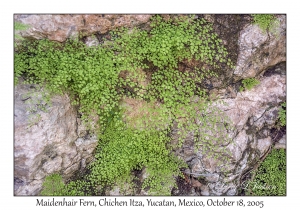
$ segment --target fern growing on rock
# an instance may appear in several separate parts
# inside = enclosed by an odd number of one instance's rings
[[[117,181],[131,180],[130,171],[146,167],[150,175],[143,184],[144,188],[150,187],[150,193],[166,194],[170,192],[169,187],[175,187],[174,176],[178,176],[183,163],[173,155],[172,150],[181,146],[186,136],[192,133],[195,138],[196,147],[205,155],[217,159],[222,163],[228,161],[225,149],[220,151],[221,145],[230,141],[226,133],[230,127],[230,123],[210,101],[205,90],[200,87],[203,81],[217,76],[224,67],[233,68],[233,63],[228,56],[228,52],[214,31],[212,25],[203,19],[197,19],[193,17],[180,17],[166,21],[160,16],[154,16],[151,21],[151,27],[149,31],[134,28],[130,30],[124,28],[111,32],[112,37],[99,46],[89,47],[78,40],[70,40],[65,43],[57,43],[46,40],[30,41],[23,41],[15,54],[15,83],[21,75],[26,78],[26,82],[42,84],[52,94],[68,93],[71,97],[73,104],[79,105],[79,111],[87,125],[91,124],[90,118],[96,115],[99,119],[93,131],[99,135],[99,148],[95,156],[96,160],[90,165],[89,184],[103,186],[111,185]],[[126,118],[126,111],[120,104],[125,97],[135,100],[143,101],[145,105],[134,123],[129,123],[130,119]],[[175,146],[170,143],[171,128],[176,124],[179,141]],[[182,63],[192,63],[192,67],[184,70],[178,69]],[[145,74],[138,74],[141,70]]]

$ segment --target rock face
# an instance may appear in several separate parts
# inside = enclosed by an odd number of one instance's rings
[[[19,85],[15,87],[15,108],[14,119],[15,123],[14,146],[14,164],[15,168],[14,173],[14,191],[15,195],[36,195],[40,192],[45,176],[55,173],[60,173],[66,179],[70,178],[74,173],[84,167],[86,163],[90,162],[92,158],[92,152],[97,145],[97,141],[95,137],[87,138],[79,137],[77,131],[78,126],[76,120],[77,112],[71,105],[68,96],[56,96],[51,99],[51,106],[41,99],[40,93],[36,86],[28,85]]]
[[[194,152],[194,140],[192,135],[186,139],[184,145],[180,149],[176,151],[176,155],[185,160],[189,164],[189,169],[185,170],[184,174],[189,176],[188,181],[181,185],[186,187],[187,183],[190,188],[184,190],[179,186],[179,190],[174,190],[172,195],[191,195],[195,196],[222,195],[228,196],[237,195],[243,174],[253,167],[261,157],[263,157],[270,148],[275,143],[275,139],[271,137],[271,131],[274,127],[278,118],[278,112],[281,102],[285,101],[286,93],[286,75],[274,74],[270,76],[262,77],[259,84],[250,91],[246,91],[237,93],[237,97],[233,98],[221,99],[225,105],[217,105],[230,119],[234,127],[228,135],[232,137],[232,142],[226,147],[231,153],[229,168],[226,175],[222,172],[222,168],[216,162],[213,158],[208,158],[199,151]],[[124,195],[117,186],[112,190],[106,193],[108,195]],[[280,148],[285,148],[285,136],[274,146]],[[142,191],[137,195],[147,195],[147,192]],[[130,195],[133,192],[124,192]],[[143,181],[143,178],[138,179]]]
[[[275,31],[267,33],[263,32],[259,27],[250,23],[250,16],[220,15],[204,15],[203,17],[214,24],[215,30],[223,40],[223,44],[229,49],[229,54],[235,59],[236,67],[230,71],[224,72],[222,79],[212,82],[213,89],[209,93],[217,94],[226,105],[215,104],[230,118],[234,128],[228,134],[233,141],[225,147],[231,152],[228,174],[224,174],[214,160],[205,156],[199,151],[194,151],[194,140],[192,136],[186,140],[184,146],[175,153],[188,163],[189,167],[185,172],[186,178],[190,180],[190,189],[183,194],[179,190],[172,194],[181,195],[237,195],[243,174],[249,170],[269,149],[275,143],[277,148],[285,148],[286,137],[284,136],[276,143],[272,134],[277,120],[280,103],[286,100],[286,75],[285,71],[286,51],[286,28],[285,15],[278,15],[279,24]],[[52,97],[52,105],[46,104],[39,94],[30,97],[26,94],[32,90],[37,93],[36,87],[28,85],[20,85],[15,88],[15,120],[14,165],[15,195],[37,195],[40,191],[45,176],[55,172],[63,175],[64,179],[68,179],[93,159],[92,155],[97,143],[96,137],[88,135],[87,131],[78,118],[76,109],[70,105],[68,95]],[[15,15],[15,20],[32,26],[27,30],[20,33],[24,37],[38,39],[46,38],[52,40],[63,42],[72,36],[83,35],[88,46],[98,45],[104,35],[111,30],[121,26],[132,27],[136,26],[143,27],[148,24],[151,15]],[[242,79],[256,77],[261,83],[251,90],[238,92],[238,87]],[[106,194],[115,195],[122,194],[117,187]],[[147,192],[141,192],[140,195],[147,195]]]
[[[93,34],[104,34],[113,29],[124,26],[125,27],[132,27],[140,25],[149,21],[149,20],[152,15],[15,15],[14,19],[24,24],[27,24],[31,26],[28,30],[21,32],[22,37],[28,37],[36,39],[41,39],[45,38],[50,40],[62,42],[71,37],[80,34],[84,36],[89,36]]]
[[[286,76],[277,74],[269,77],[262,77],[260,84],[249,91],[238,93],[236,98],[221,99],[225,105],[217,105],[230,119],[234,127],[229,134],[232,138],[232,142],[225,147],[231,152],[230,161],[226,175],[221,172],[221,165],[217,164],[213,158],[209,158],[202,154],[201,151],[194,153],[194,140],[192,136],[187,138],[181,150],[177,150],[177,155],[183,158],[189,164],[189,170],[185,171],[185,175],[190,175],[192,180],[195,178],[203,177],[204,180],[202,184],[206,185],[206,189],[201,191],[201,195],[236,195],[243,173],[250,169],[254,166],[260,158],[266,154],[266,153],[275,142],[271,137],[271,131],[278,119],[279,104],[285,99],[286,93]],[[285,143],[284,136],[276,145],[282,148]]]
[[[264,32],[256,25],[250,25],[244,28],[240,33],[239,40],[238,39],[239,47],[239,53],[236,67],[234,71],[235,80],[243,78],[248,78],[257,76],[268,67],[273,66],[277,64],[286,60],[286,19],[284,15],[276,17],[278,18],[278,25],[273,31],[268,33]]]
[[[193,137],[187,138],[181,150],[177,151],[177,155],[183,158],[189,165],[189,169],[185,173],[190,176],[191,180],[195,178],[200,178],[199,173],[203,177],[200,192],[201,195],[236,195],[241,182],[241,178],[245,172],[253,167],[262,156],[275,144],[275,148],[285,148],[285,135],[277,144],[271,133],[278,119],[278,114],[280,103],[286,101],[286,72],[285,63],[286,59],[285,36],[285,16],[279,16],[280,23],[276,32],[267,34],[263,32],[255,25],[248,25],[240,32],[239,41],[239,52],[236,66],[233,76],[235,83],[225,89],[216,89],[209,92],[219,95],[220,99],[226,105],[217,105],[233,123],[234,129],[227,134],[232,137],[232,142],[225,147],[231,152],[231,163],[226,175],[222,174],[220,169],[213,158],[208,158],[199,151],[194,153],[194,141]],[[237,84],[241,78],[257,77],[261,83],[249,91],[238,92]],[[191,190],[188,194],[194,194]]]

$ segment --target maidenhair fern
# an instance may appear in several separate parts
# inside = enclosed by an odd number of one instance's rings
[[[279,23],[279,22],[276,18],[274,14],[254,14],[252,15],[253,19],[253,22],[259,26],[262,30],[263,32],[272,31],[274,32],[274,28],[278,27]]]
[[[279,109],[279,114],[278,112],[279,116],[279,122],[280,126],[286,126],[286,102],[285,102],[283,103],[282,103],[280,108]]]
[[[257,85],[260,84],[260,81],[254,78],[248,78],[243,80],[242,79],[243,88],[241,85],[240,90],[241,91],[245,90],[244,89],[244,88],[248,90],[250,90]]]
[[[273,149],[272,151],[261,164],[255,173],[254,179],[248,182],[246,190],[246,196],[286,196],[286,151],[283,149]]]
[[[25,24],[15,21],[14,23],[14,27],[15,37],[13,37],[17,40],[22,40],[23,38],[18,34],[17,33],[17,32],[27,30],[30,26],[26,24]]]
[[[151,192],[157,195],[163,195],[170,194],[170,188],[175,187],[175,177],[180,175],[180,168],[186,165],[172,154],[170,150],[166,148],[170,142],[170,138],[160,132],[144,131],[139,131],[135,129],[129,128],[123,123],[114,121],[107,128],[104,134],[99,136],[100,141],[98,147],[98,151],[95,156],[96,160],[90,166],[91,173],[90,173],[89,178],[93,184],[102,186],[111,185],[117,182],[132,179],[131,172],[146,167],[149,175],[146,179],[143,185],[143,188],[150,187],[150,192]]]
[[[18,79],[21,75],[25,78],[27,83],[36,83],[43,84],[50,93],[57,94],[67,93],[71,96],[73,104],[79,105],[83,120],[89,124],[91,117],[99,116],[99,126],[94,127],[94,131],[99,134],[99,148],[96,154],[96,161],[91,164],[88,178],[93,185],[107,186],[117,181],[130,179],[130,171],[146,167],[149,175],[143,184],[143,188],[150,187],[150,192],[161,194],[169,194],[168,188],[175,185],[174,176],[179,175],[179,167],[183,165],[171,152],[174,147],[170,143],[171,128],[176,124],[180,142],[175,147],[180,147],[187,135],[193,134],[197,148],[206,155],[226,162],[227,152],[218,150],[223,145],[227,144],[229,140],[226,134],[230,124],[212,104],[202,86],[203,80],[218,76],[217,72],[221,71],[225,68],[233,68],[233,64],[229,57],[226,48],[222,45],[222,41],[214,31],[212,25],[203,19],[196,19],[192,17],[179,17],[165,22],[160,16],[154,16],[151,20],[151,28],[147,31],[136,28],[130,29],[122,28],[111,32],[111,39],[106,40],[99,46],[89,47],[77,40],[70,40],[62,44],[46,40],[30,41],[23,41],[15,54],[15,82],[18,83]],[[120,104],[125,97],[142,102],[144,106],[135,122],[122,115],[127,111]],[[184,64],[190,64],[190,68],[184,69],[178,68]]]

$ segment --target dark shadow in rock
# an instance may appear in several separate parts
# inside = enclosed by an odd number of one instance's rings
[[[281,62],[277,64],[274,66],[272,66],[266,69],[263,75],[265,77],[270,77],[270,76],[278,74],[279,75],[286,75],[286,62],[284,61],[285,62]]]

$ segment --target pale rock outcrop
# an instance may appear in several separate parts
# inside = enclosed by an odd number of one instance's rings
[[[190,170],[185,173],[195,178],[204,177],[209,191],[209,195],[236,195],[239,184],[239,179],[244,172],[255,164],[269,149],[273,142],[269,134],[271,129],[275,124],[278,118],[278,113],[279,105],[286,94],[286,76],[274,75],[270,77],[262,77],[260,84],[249,91],[238,93],[236,98],[221,99],[225,102],[223,105],[218,104],[219,108],[228,116],[234,128],[229,135],[233,136],[232,142],[225,148],[231,152],[230,163],[227,170],[228,174],[222,174],[221,165],[217,164],[214,158],[208,158],[199,151],[195,154],[194,149],[193,136],[186,140],[182,150],[177,151],[177,155],[183,158],[189,165]],[[201,194],[207,196],[207,190]]]
[[[234,73],[235,80],[238,80],[242,78],[249,78],[257,76],[264,71],[268,67],[273,66],[281,62],[286,61],[286,19],[285,15],[279,15],[277,18],[279,24],[268,33],[264,32],[260,29],[258,25],[251,24],[244,28],[240,33],[238,42],[239,48],[238,58],[236,66]]]
[[[205,180],[209,183],[210,195],[233,195],[237,193],[237,188],[239,184],[239,178],[243,173],[247,169],[266,153],[273,143],[270,134],[270,130],[274,127],[278,117],[279,104],[285,100],[286,94],[286,76],[275,74],[269,77],[262,77],[259,85],[249,91],[239,92],[236,98],[221,99],[225,105],[216,104],[230,120],[234,128],[228,136],[233,136],[232,143],[226,147],[231,153],[231,164],[228,169],[229,173],[225,176],[220,174],[220,170],[216,164],[214,159],[208,159],[200,153],[193,153],[193,142],[190,138],[183,147],[186,150],[179,155],[189,162],[191,176],[198,177],[193,174],[205,174]],[[210,177],[218,177],[213,179]],[[218,185],[223,186],[218,188]],[[186,151],[192,151],[187,153]]]
[[[226,89],[214,89],[210,91],[210,95],[215,94],[220,98],[219,101],[224,102],[215,104],[231,121],[233,128],[228,134],[233,141],[225,148],[231,152],[231,163],[228,167],[226,176],[221,171],[221,166],[218,166],[213,158],[208,158],[199,151],[194,152],[194,140],[192,135],[187,138],[182,148],[175,153],[184,159],[189,165],[189,169],[186,174],[196,178],[203,177],[206,184],[206,190],[203,186],[199,193],[202,195],[237,195],[240,184],[242,175],[248,170],[253,168],[254,164],[268,152],[271,146],[275,143],[275,148],[285,148],[285,134],[277,144],[271,137],[271,130],[274,129],[278,116],[280,104],[286,100],[286,75],[285,70],[286,52],[285,15],[278,15],[278,27],[271,33],[264,33],[257,25],[249,24],[244,27],[240,32],[238,43],[239,49],[238,53],[237,64],[233,73],[233,77],[235,84],[227,86]],[[242,79],[252,77],[256,77],[261,82],[251,90],[247,90],[242,92],[238,92],[237,84]],[[214,16],[210,16],[212,22],[214,22]]]
[[[60,173],[66,179],[70,178],[77,171],[84,168],[86,164],[92,160],[92,152],[95,148],[98,140],[94,137],[85,138],[83,137],[79,138],[77,131],[78,126],[76,120],[77,112],[75,108],[71,106],[70,101],[67,95],[57,96],[52,97],[51,104],[47,104],[43,99],[41,93],[37,86],[31,85],[19,85],[15,87],[15,107],[14,120],[15,124],[14,137],[14,178],[15,182],[14,191],[15,195],[36,195],[40,192],[44,178],[53,173]],[[42,107],[46,108],[43,111]]]
[[[19,33],[24,37],[28,37],[36,39],[47,39],[55,41],[63,42],[72,37],[77,37],[79,34],[83,36],[89,36],[95,34],[104,34],[114,29],[121,27],[132,27],[147,23],[152,15],[122,15],[118,14],[114,15],[104,14],[93,14],[81,15],[75,14],[71,15],[67,14],[63,15],[55,14],[56,15],[46,14],[41,15],[31,14],[24,15],[18,14],[14,16],[14,20],[30,26],[30,28]]]

